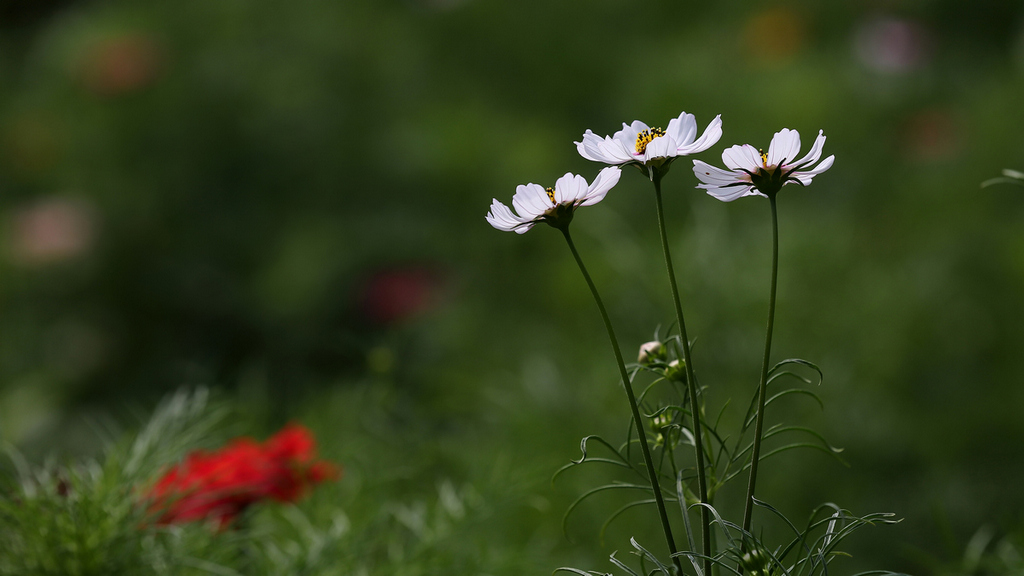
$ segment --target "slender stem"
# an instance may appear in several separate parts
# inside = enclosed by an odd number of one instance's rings
[[[703,451],[701,410],[698,404],[695,378],[683,313],[670,252],[664,216],[660,175],[656,175],[652,180],[655,187],[657,210],[662,245],[678,323],[685,367],[687,386],[693,420],[693,428],[699,496],[702,504],[701,511],[702,544],[704,558],[704,576],[711,576],[711,543],[706,474]]]
[[[767,390],[767,384],[776,301],[776,293],[778,262],[778,227],[776,201],[775,195],[769,195],[771,210],[773,231],[772,264],[771,282],[769,300],[769,305],[764,354],[758,392],[758,410],[756,416],[756,420],[750,471],[745,506],[743,524],[743,530],[749,532],[751,525],[751,520],[756,479],[760,455]]]
[[[683,574],[681,562],[678,556],[661,489],[658,479],[658,473],[653,463],[644,428],[644,424],[631,386],[631,382],[609,317],[597,290],[574,244],[567,227],[560,228],[575,259],[589,287],[603,319],[610,339],[622,382],[627,395],[646,467],[659,512],[668,547],[679,574]]]

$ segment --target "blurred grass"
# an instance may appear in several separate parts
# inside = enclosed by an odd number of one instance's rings
[[[761,147],[783,126],[801,130],[806,144],[820,127],[837,165],[806,190],[787,189],[780,200],[782,253],[776,343],[779,357],[804,356],[824,368],[826,412],[793,410],[846,450],[849,470],[813,456],[785,458],[765,472],[764,495],[788,514],[799,515],[826,498],[858,512],[894,511],[906,521],[857,535],[854,560],[872,568],[914,569],[906,546],[942,554],[936,510],[949,517],[953,536],[966,541],[982,523],[1010,531],[1021,525],[1021,374],[1017,360],[1024,327],[1024,199],[1014,187],[978,189],[980,182],[1024,163],[1024,12],[1018,3],[990,0],[965,9],[953,0],[885,5],[723,2],[703,7],[587,2],[497,4],[468,0],[308,2],[285,6],[222,2],[10,3],[0,15],[0,433],[36,459],[49,452],[96,453],[81,425],[83,414],[126,419],[126,406],[147,406],[184,383],[244,390],[269,428],[316,404],[330,429],[330,396],[369,378],[386,380],[393,409],[378,423],[425,448],[396,495],[447,475],[475,478],[502,456],[538,483],[571,456],[580,435],[619,433],[624,414],[596,316],[565,250],[546,228],[518,238],[491,230],[482,219],[491,196],[506,202],[518,183],[549,183],[568,170],[592,177],[598,167],[579,158],[571,143],[588,128],[603,135],[638,117],[656,126],[686,110],[705,123],[721,112],[726,136],[701,158],[714,163],[722,146],[748,142]],[[724,206],[697,191],[683,161],[664,183],[674,249],[701,381],[740,401],[756,380],[768,270],[768,208],[754,198]],[[628,349],[670,318],[649,188],[628,172],[613,194],[575,219],[575,234]],[[506,523],[510,534],[531,533],[533,523],[556,522],[562,510],[554,496],[547,513]],[[366,423],[351,427],[343,462],[359,459]],[[548,532],[520,541],[567,550]],[[404,464],[388,458],[380,465],[398,475]],[[457,458],[425,449],[450,445]],[[579,546],[598,561],[605,553]],[[580,528],[583,543],[597,531]]]

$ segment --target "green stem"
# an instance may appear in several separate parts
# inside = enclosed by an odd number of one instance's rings
[[[661,187],[661,175],[656,175],[652,180],[655,187],[657,210],[662,245],[679,329],[689,397],[694,423],[693,427],[699,496],[702,504],[701,513],[702,544],[704,558],[704,572],[706,576],[711,576],[711,543],[706,474],[703,450],[701,412],[697,398],[696,384],[686,328],[668,242],[664,214]]]
[[[759,386],[758,399],[753,448],[751,458],[751,462],[742,529],[748,533],[750,529],[754,495],[762,438],[769,366],[776,301],[776,293],[778,262],[778,227],[776,201],[775,195],[769,195],[771,209],[773,232],[772,261],[772,267],[768,317],[765,342],[765,347]]]
[[[674,540],[658,478],[658,473],[653,463],[644,428],[644,421],[641,417],[628,373],[609,317],[597,290],[577,250],[567,227],[560,228],[575,259],[585,279],[602,316],[610,339],[622,382],[628,398],[640,445],[651,485],[656,501],[670,554],[680,575],[683,571]]]

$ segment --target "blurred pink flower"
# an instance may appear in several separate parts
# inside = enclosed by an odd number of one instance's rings
[[[14,214],[9,242],[11,255],[16,262],[28,265],[43,265],[72,259],[89,251],[93,247],[96,225],[94,213],[90,206],[81,200],[55,197],[38,201],[33,205],[20,209]]]
[[[872,18],[861,23],[854,33],[854,51],[857,58],[865,67],[872,71],[885,74],[899,75],[907,73],[925,64],[930,53],[930,43],[926,29],[914,21],[885,16]]]

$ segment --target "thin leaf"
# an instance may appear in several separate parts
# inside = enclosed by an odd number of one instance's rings
[[[639,574],[620,561],[616,557],[614,552],[609,556],[609,561],[627,572],[632,576],[641,576]]]
[[[770,375],[774,374],[777,370],[784,366],[795,364],[809,368],[817,373],[819,378],[818,385],[823,384],[824,376],[822,370],[815,364],[807,360],[796,358],[792,358],[790,359],[782,360],[773,366],[768,373]]]
[[[609,573],[603,573],[592,571],[585,571],[574,568],[568,567],[561,567],[555,569],[552,574],[555,574],[559,572],[569,572],[581,576],[614,576]]]
[[[630,538],[631,545],[641,553],[643,557],[649,558],[665,576],[673,576],[673,571],[665,565],[655,556],[640,545],[638,543],[634,538]],[[702,572],[698,572],[698,576],[703,576]]]
[[[571,503],[563,516],[562,523],[563,533],[568,540],[569,537],[567,527],[568,520],[571,514],[584,500],[597,493],[609,490],[626,489],[635,489],[645,491],[651,491],[650,486],[637,485],[620,483],[613,483],[593,488],[584,493]]]
[[[604,538],[606,530],[617,517],[628,510],[635,507],[648,504],[655,504],[658,500],[652,499],[631,502],[621,507],[611,514],[602,525],[599,532],[599,539],[602,547],[605,543]]]

